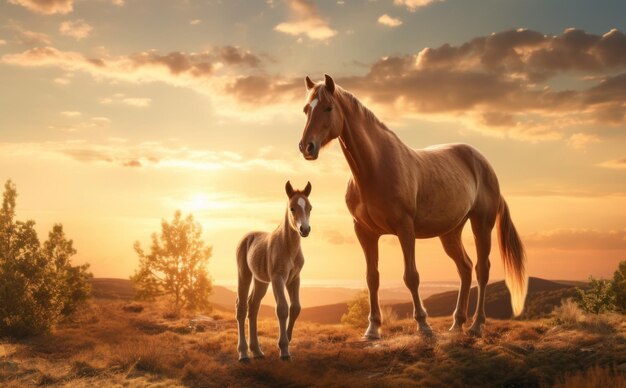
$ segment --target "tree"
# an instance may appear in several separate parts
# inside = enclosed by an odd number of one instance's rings
[[[0,334],[22,337],[47,331],[62,317],[70,314],[87,299],[90,294],[88,264],[72,267],[70,259],[76,252],[73,248],[72,241],[66,239],[61,224],[55,224],[42,248],[34,228],[35,222],[31,220],[24,222],[15,220],[17,191],[14,184],[9,180],[5,185],[2,207],[0,211]]]
[[[212,289],[211,281],[206,268],[212,253],[212,247],[205,247],[200,224],[195,222],[191,214],[183,219],[181,212],[176,210],[173,222],[161,221],[161,234],[152,233],[152,243],[149,253],[145,253],[137,240],[134,246],[140,260],[139,267],[131,278],[134,283],[138,299],[152,299],[161,295],[173,296],[176,312],[179,313],[181,308],[191,310],[208,308],[210,306],[208,298]]]
[[[576,298],[578,303],[583,310],[590,313],[598,314],[615,310],[615,295],[613,291],[613,285],[611,281],[602,279],[597,279],[590,277],[590,283],[588,289],[577,289],[577,293]]]
[[[367,290],[363,290],[357,294],[354,299],[348,301],[348,312],[341,317],[341,323],[344,324],[356,327],[365,327],[368,325],[369,307],[370,309],[369,300],[369,294]]]
[[[615,305],[618,311],[626,314],[626,261],[621,261],[618,266],[618,269],[615,271],[612,283],[613,292],[615,296]]]

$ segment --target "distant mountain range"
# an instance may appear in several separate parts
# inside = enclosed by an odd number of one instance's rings
[[[317,323],[330,324],[339,323],[342,315],[348,311],[347,303],[360,291],[355,289],[326,287],[302,287],[301,292],[301,303],[303,308],[299,319]],[[585,286],[584,282],[564,281],[552,281],[530,277],[524,317],[534,318],[546,315],[565,298],[574,296],[576,287]],[[485,308],[488,318],[507,319],[512,316],[509,293],[503,280],[487,285],[487,298]],[[95,298],[106,299],[132,299],[134,295],[132,281],[124,279],[96,278],[92,280],[92,293]],[[413,313],[413,307],[407,290],[393,289],[382,289],[380,294],[381,304],[390,307],[399,318],[411,317]],[[429,316],[451,316],[456,306],[458,290],[434,293],[423,300]],[[214,286],[210,300],[216,307],[227,310],[235,310],[236,293],[223,286]],[[270,290],[264,299],[259,313],[261,317],[274,317],[273,296]],[[475,308],[477,293],[477,287],[472,287],[470,291],[469,315],[472,316]]]

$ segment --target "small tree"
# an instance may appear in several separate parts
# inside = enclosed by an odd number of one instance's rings
[[[615,271],[612,284],[613,292],[615,296],[615,305],[617,310],[623,313],[626,313],[626,261],[621,261],[619,264],[618,269]]]
[[[210,306],[208,298],[212,288],[211,282],[206,267],[212,252],[211,247],[205,247],[202,237],[202,228],[190,215],[183,219],[180,211],[176,211],[173,221],[169,223],[163,219],[161,226],[161,234],[152,234],[152,244],[149,253],[145,253],[137,240],[134,246],[140,260],[140,265],[131,279],[134,283],[138,299],[152,299],[160,295],[171,295],[174,300],[175,307],[177,314],[182,307],[190,310],[207,308]]]
[[[581,308],[585,311],[591,313],[598,314],[615,310],[615,295],[612,282],[607,280],[590,277],[590,283],[588,289],[577,289],[576,299]]]
[[[35,222],[31,220],[24,222],[15,220],[15,212],[17,192],[11,181],[6,181],[2,207],[0,211],[0,335],[9,335],[20,337],[41,333],[50,329],[60,317],[70,315],[90,294],[88,264],[80,266],[72,266],[69,259],[76,253],[71,240],[67,240],[60,224],[54,225],[47,241],[41,246],[34,227]]]
[[[348,307],[348,312],[341,317],[341,323],[347,325],[358,327],[366,327],[368,324],[369,311],[370,307],[369,302],[369,295],[367,290],[361,290],[355,297],[347,303]]]

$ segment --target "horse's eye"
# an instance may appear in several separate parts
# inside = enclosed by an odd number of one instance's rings
[[[292,206],[290,209],[291,212],[294,212],[294,208]]]
[[[325,111],[328,112],[332,111],[333,107],[332,109],[332,106],[330,106],[326,108]]]

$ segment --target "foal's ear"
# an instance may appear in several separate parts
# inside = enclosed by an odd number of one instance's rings
[[[325,80],[325,85],[327,89],[331,94],[334,93],[335,89],[335,84],[333,79],[330,75],[326,74],[324,74]]]
[[[294,190],[290,182],[291,181],[287,181],[285,186],[285,190],[288,197],[291,198],[294,194]]]
[[[312,81],[308,75],[305,78],[305,86],[307,90],[307,91],[311,89],[315,86],[314,82]]]
[[[310,195],[312,187],[310,182],[307,182],[307,184],[305,188],[302,193],[307,197]]]

